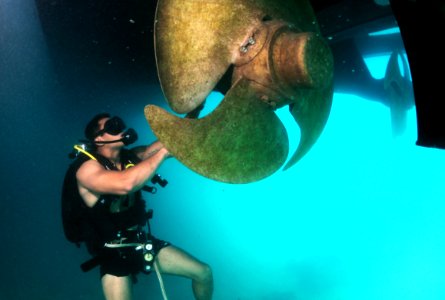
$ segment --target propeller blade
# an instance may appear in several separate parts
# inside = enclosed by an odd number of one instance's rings
[[[151,105],[146,106],[145,115],[153,131],[158,138],[173,155],[186,166],[204,176],[216,180],[229,183],[246,183],[256,181],[271,175],[284,163],[288,153],[288,140],[286,131],[282,123],[269,106],[258,100],[256,95],[251,86],[254,83],[241,79],[230,89],[221,103],[212,113],[201,119],[185,119],[177,117],[158,107]]]
[[[318,32],[318,26],[309,1],[261,0],[159,0],[157,7],[155,25],[155,48],[158,73],[162,89],[171,108],[178,113],[188,113],[200,105],[214,88],[229,67],[240,55],[240,46],[261,27],[262,19],[279,19],[290,22],[303,31],[309,31]]]
[[[159,0],[157,8],[155,26],[155,45],[158,73],[163,91],[171,108],[177,113],[187,113],[200,105],[212,90],[236,57],[236,53],[249,31],[259,25],[260,12],[247,12],[243,5],[234,0],[186,0],[182,1],[174,0]]]
[[[390,107],[393,136],[398,136],[402,134],[406,127],[406,123],[407,111],[414,106],[414,97],[411,83],[409,77],[409,68],[406,60],[400,51],[393,51],[388,62],[384,80],[384,89],[386,94],[388,106]],[[403,77],[400,69],[399,56],[402,63],[404,75]]]
[[[285,21],[291,23],[304,32],[320,32],[316,19],[315,14],[308,0],[245,0],[240,2],[244,2],[248,10],[249,9],[262,11],[267,16],[273,19]]]
[[[277,39],[275,52],[281,54],[274,59],[276,81],[281,84],[287,83],[289,87],[285,90],[290,101],[290,107],[291,113],[298,124],[301,132],[299,145],[296,151],[284,168],[286,170],[297,162],[310,150],[312,146],[317,140],[323,130],[328,118],[332,104],[333,88],[333,58],[329,48],[325,42],[315,34],[311,33],[306,33],[294,35],[290,34],[284,35],[282,39]]]
[[[284,168],[285,171],[296,163],[309,151],[320,135],[324,128],[328,118],[332,104],[333,88],[332,83],[328,88],[322,89],[301,89],[295,92],[295,97],[298,101],[290,106],[291,113],[298,124],[300,128],[301,135],[299,145],[295,152]]]
[[[412,84],[409,78],[409,71],[408,63],[406,59],[400,51],[394,51],[391,55],[389,60],[385,74],[384,81],[384,88],[389,98],[389,107],[392,103],[397,104],[406,110],[411,108],[414,104],[414,97],[412,88]],[[402,64],[403,71],[404,75],[402,75],[399,62],[399,57]]]

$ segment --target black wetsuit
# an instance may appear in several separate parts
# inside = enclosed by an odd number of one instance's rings
[[[143,251],[134,247],[124,247],[118,248],[104,247],[105,243],[115,245],[133,243],[139,243],[143,244],[149,242],[153,245],[152,253],[155,255],[170,243],[158,239],[143,230],[148,221],[149,217],[145,209],[145,204],[140,191],[124,196],[105,194],[100,197],[93,207],[89,208],[84,203],[78,191],[76,173],[83,163],[90,159],[82,154],[71,166],[65,179],[63,197],[74,197],[69,201],[81,201],[82,209],[82,220],[79,225],[83,228],[82,238],[91,254],[97,257],[96,261],[101,267],[100,275],[109,274],[117,276],[123,276],[134,275],[141,271],[147,271],[144,267],[148,264],[143,257]],[[122,165],[135,164],[140,160],[130,151],[122,149],[121,156]],[[118,170],[109,160],[99,154],[93,153],[94,157],[106,168],[110,170]]]

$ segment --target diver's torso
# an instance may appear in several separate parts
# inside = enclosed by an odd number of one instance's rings
[[[145,201],[143,200],[141,191],[137,191],[126,195],[116,195],[108,194],[98,195],[97,200],[92,207],[86,207],[86,211],[88,216],[89,221],[96,233],[94,238],[96,240],[90,242],[95,244],[108,242],[114,240],[123,232],[136,229],[146,224],[147,218],[145,208]],[[119,167],[107,162],[106,158],[102,158],[98,161],[107,169],[117,171],[125,170],[126,164],[134,164],[133,161],[121,156],[121,163]]]

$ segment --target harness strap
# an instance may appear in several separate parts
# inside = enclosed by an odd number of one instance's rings
[[[81,269],[83,272],[87,272],[100,265],[101,261],[101,259],[100,255],[97,255],[86,261],[80,265]]]
[[[139,250],[143,248],[145,244],[141,243],[106,243],[105,242],[104,247],[114,249],[118,248],[133,247],[136,249],[134,250]]]

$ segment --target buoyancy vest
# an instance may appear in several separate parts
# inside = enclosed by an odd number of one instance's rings
[[[66,173],[62,191],[62,215],[63,227],[66,238],[70,241],[78,245],[82,242],[86,243],[89,251],[94,254],[98,252],[104,243],[117,238],[121,232],[131,227],[138,225],[143,226],[148,220],[148,216],[145,210],[145,204],[140,191],[124,196],[105,194],[100,197],[93,207],[90,208],[86,206],[79,192],[76,174],[80,167],[91,158],[85,155],[79,155],[79,157],[71,164]],[[123,149],[121,153],[121,161],[124,166],[137,164],[140,160],[133,152]],[[103,167],[110,170],[119,170],[108,159],[96,153],[92,154]],[[123,208],[117,212],[113,212],[111,208],[116,201],[123,203]]]

